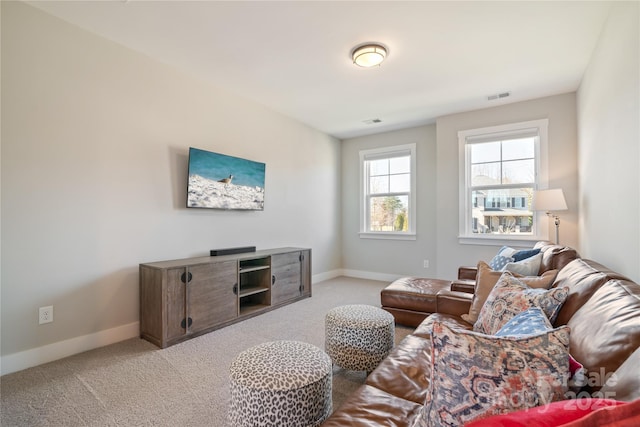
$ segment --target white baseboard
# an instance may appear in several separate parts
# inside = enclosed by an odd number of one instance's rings
[[[0,375],[4,375],[57,360],[80,353],[128,339],[139,336],[139,322],[134,322],[129,324],[83,336],[73,338],[20,352],[2,356],[0,360]],[[311,276],[313,284],[337,277],[344,276],[371,280],[386,281],[390,282],[402,276],[356,270],[342,269],[337,269]]]
[[[391,282],[401,277],[405,277],[402,275],[397,275],[382,273],[364,271],[347,269],[342,269],[342,275],[350,277],[372,280],[382,281],[386,281]]]
[[[340,269],[336,269],[338,270],[332,270],[327,272],[316,274],[312,276],[312,284],[315,284],[323,281],[332,279],[343,275],[343,271]]]
[[[134,322],[129,324],[83,336],[77,337],[36,348],[3,356],[0,360],[0,371],[1,375],[7,374],[64,358],[76,354],[139,336],[139,322]]]
[[[312,281],[313,284],[338,277],[342,276],[365,279],[391,282],[401,277],[405,277],[402,275],[398,275],[365,271],[346,269],[338,269],[314,275],[313,274]]]

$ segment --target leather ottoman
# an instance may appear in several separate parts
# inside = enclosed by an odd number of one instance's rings
[[[430,314],[437,312],[437,300],[436,296],[440,290],[450,290],[452,282],[447,280],[434,279],[415,277],[403,277],[393,282],[381,291],[381,304],[383,308],[394,316],[396,323],[416,327]]]

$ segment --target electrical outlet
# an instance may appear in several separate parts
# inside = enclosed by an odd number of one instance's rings
[[[424,260],[423,262],[423,266],[425,269],[429,268],[429,260]]]
[[[44,324],[53,322],[53,306],[46,306],[44,307],[40,307],[39,310],[39,324]]]

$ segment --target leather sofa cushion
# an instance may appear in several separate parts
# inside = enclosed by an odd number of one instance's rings
[[[441,313],[434,313],[425,319],[416,329],[412,334],[415,336],[430,339],[433,325],[434,322],[438,322],[454,329],[473,330],[473,325],[463,320],[458,316]]]
[[[466,292],[460,292],[445,290],[440,290],[437,295],[437,312],[451,315],[460,316],[469,312],[474,295]]]
[[[611,373],[617,370],[622,364],[640,345],[640,286],[630,281],[617,279],[608,281],[598,288],[580,309],[576,311],[567,324],[571,329],[570,352],[579,363],[583,364],[588,373],[597,373],[601,376],[601,372]],[[591,384],[590,390],[597,390],[603,385],[604,379],[595,384]]]
[[[331,417],[322,424],[323,427],[346,427],[387,426],[391,427],[410,426],[413,419],[417,417],[422,405],[411,401],[400,398],[369,385],[365,384],[352,393],[349,397]]]
[[[390,307],[382,306],[382,308],[392,314],[394,317],[396,324],[408,326],[413,327],[417,327],[430,313],[419,312],[410,310],[394,308]]]
[[[409,335],[397,346],[392,350],[390,354],[367,379],[366,383],[393,395],[422,405],[424,403],[429,382],[431,367],[431,345],[429,339]]]
[[[473,294],[475,288],[476,278],[472,279],[459,279],[452,282],[451,287],[451,291],[464,292]],[[477,270],[474,268],[474,275],[477,274]]]
[[[543,255],[539,272],[539,275],[549,270],[560,270],[572,261],[580,257],[575,249],[553,244],[549,242],[540,241],[534,245],[534,249],[540,249]]]
[[[567,287],[569,290],[569,294],[559,313],[554,323],[554,326],[564,325],[570,320],[577,310],[581,308],[592,296],[596,290],[609,280],[614,279],[625,279],[627,278],[593,261],[582,259],[575,259],[559,272],[554,282],[553,287]]]
[[[623,401],[631,401],[640,399],[640,347],[634,351],[634,352],[622,365],[615,373],[615,376],[609,378],[606,384],[600,390],[601,396],[607,398],[607,397]]]

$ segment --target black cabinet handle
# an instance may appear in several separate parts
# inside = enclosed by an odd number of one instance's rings
[[[275,275],[272,275],[272,285],[275,285],[276,279]]]
[[[193,319],[190,317],[187,318],[182,320],[181,325],[182,328],[185,329],[188,327],[192,327],[191,326],[193,322]]]
[[[236,284],[234,284],[233,288],[233,292],[236,296],[238,293],[238,287],[237,282]]]
[[[182,273],[181,278],[182,283],[186,283],[185,284],[189,283],[192,279],[192,274],[190,271],[187,275],[187,273]]]

